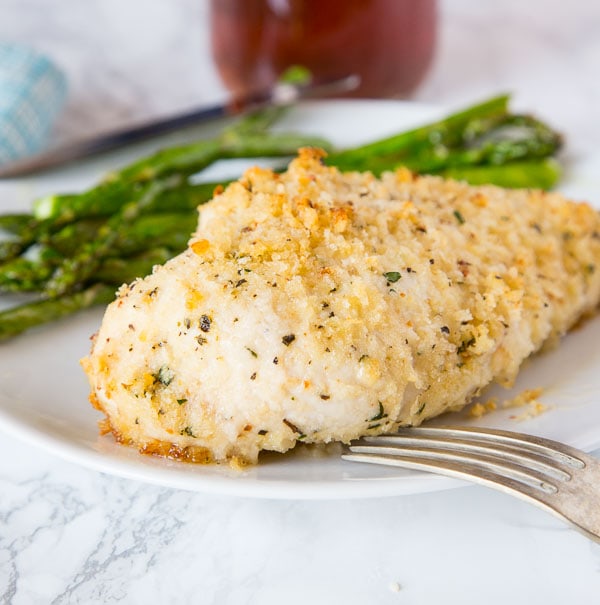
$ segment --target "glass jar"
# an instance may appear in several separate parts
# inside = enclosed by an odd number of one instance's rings
[[[436,34],[436,0],[211,0],[210,8],[212,53],[225,86],[235,95],[264,89],[270,86],[289,65],[302,65],[311,71],[316,82],[358,73],[361,79],[360,87],[351,96],[371,97],[406,96],[420,83],[432,60]]]

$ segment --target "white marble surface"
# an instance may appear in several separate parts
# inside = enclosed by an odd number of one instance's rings
[[[0,439],[0,603],[194,603],[235,604],[326,603],[471,604],[596,603],[600,592],[600,548],[544,513],[506,496],[472,487],[437,493],[362,501],[334,502],[270,501],[211,496],[146,485],[89,471],[51,456],[3,435]],[[56,129],[56,139],[68,139],[127,122],[167,113],[222,98],[223,90],[209,62],[206,32],[206,6],[202,0],[89,0],[85,2],[50,0],[2,0],[0,39],[25,41],[50,54],[68,74],[71,85],[70,101]],[[583,0],[564,2],[505,0],[496,3],[473,0],[443,0],[441,37],[435,65],[414,99],[453,105],[505,90],[514,92],[516,105],[543,114],[566,133],[571,157],[577,158],[596,151],[600,142],[600,5]]]

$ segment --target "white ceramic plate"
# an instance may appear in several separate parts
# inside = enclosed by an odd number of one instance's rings
[[[305,499],[376,497],[438,490],[463,484],[457,481],[428,474],[341,461],[337,447],[321,453],[307,448],[285,455],[267,455],[258,466],[240,473],[223,466],[194,466],[142,455],[131,449],[116,445],[110,436],[99,437],[97,427],[98,415],[87,402],[87,383],[77,361],[88,352],[89,337],[99,326],[103,311],[95,310],[33,331],[0,347],[0,428],[32,444],[71,461],[103,472],[177,488],[242,496]],[[541,415],[524,420],[515,418],[523,413],[522,409],[501,410],[485,415],[478,424],[543,435],[588,450],[600,446],[600,324],[599,317],[567,336],[559,349],[534,358],[526,364],[513,391],[490,390],[485,396],[507,399],[527,388],[544,388],[542,400],[550,409]],[[374,139],[437,117],[441,111],[430,107],[391,101],[348,101],[307,104],[290,114],[280,128],[293,128],[325,136],[341,146]],[[0,182],[1,211],[27,208],[34,197],[48,192],[72,190],[91,184],[104,172],[152,149],[156,142],[33,179]],[[575,164],[563,189],[573,196],[600,199],[600,157]],[[465,414],[444,417],[443,422],[477,423]],[[222,166],[213,170],[213,176],[222,176]],[[3,299],[0,306],[15,302]],[[187,135],[199,136],[205,129]],[[161,144],[176,142],[173,137]]]

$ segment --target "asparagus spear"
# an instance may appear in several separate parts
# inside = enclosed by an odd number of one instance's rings
[[[148,213],[169,212],[178,212],[193,211],[193,215],[197,217],[196,209],[201,205],[209,201],[213,196],[216,188],[227,185],[230,181],[220,181],[216,182],[193,183],[185,182],[179,187],[173,189],[169,189],[158,195],[155,203],[150,205],[146,210]]]
[[[96,235],[99,229],[103,223],[102,219],[84,219],[64,226],[54,233],[45,233],[37,239],[44,245],[55,250],[63,256],[68,256],[74,254],[83,243],[92,240]],[[0,265],[0,273],[2,269],[2,265]]]
[[[476,136],[466,139],[464,145],[458,148],[443,148],[427,157],[408,158],[404,163],[408,167],[421,172],[435,172],[456,166],[481,165],[499,165],[519,160],[542,158],[550,156],[557,152],[562,144],[562,137],[537,120],[528,116],[510,115],[500,119]]]
[[[18,256],[25,248],[21,240],[10,239],[0,241],[0,262],[12,259]]]
[[[0,261],[4,261],[0,266],[0,289],[14,291],[41,288],[61,259],[59,255],[37,254],[35,258],[21,259],[17,256],[36,241],[47,247],[54,249],[65,257],[74,254],[82,246],[82,242],[90,242],[95,238],[102,223],[100,219],[79,220],[60,228],[55,232],[51,232],[56,226],[53,221],[31,222],[31,216],[26,230],[22,230],[21,239],[0,242]],[[185,247],[187,238],[193,229],[197,218],[196,208],[211,198],[217,183],[186,184],[162,191],[143,211],[158,212],[169,209],[183,212],[176,217],[170,213],[162,215],[162,219],[156,217],[142,218],[132,224],[131,230],[123,233],[123,238],[113,251],[114,253],[129,254],[149,246],[168,245],[177,252]]]
[[[0,341],[13,337],[35,326],[59,319],[91,306],[102,304],[107,304],[113,300],[115,291],[114,286],[108,286],[101,283],[97,283],[80,292],[55,298],[43,299],[35,302],[22,305],[0,312]]]
[[[14,235],[18,235],[30,224],[33,219],[32,214],[8,214],[0,215],[0,232],[4,231],[7,233]]]
[[[44,221],[30,221],[25,229],[21,229],[21,238],[0,241],[0,261],[5,263],[21,254],[31,245],[37,242],[53,248],[67,256],[74,253],[84,242],[91,241],[96,235],[101,223],[98,219],[81,220],[62,226],[49,219]],[[180,227],[190,233],[193,227],[189,227],[192,215],[195,219],[197,206],[207,201],[211,198],[217,183],[206,183],[190,185],[186,183],[180,187],[168,189],[158,194],[144,210],[144,212],[159,212],[169,208],[178,211],[184,211],[186,219],[181,218]],[[138,227],[134,227],[134,232],[132,237],[136,237],[145,231],[148,224],[142,221]],[[156,234],[157,227],[153,228]],[[0,265],[0,274],[3,266]]]
[[[21,229],[18,237],[0,241],[0,263],[15,258],[21,254],[30,246],[36,242],[47,242],[55,232],[62,228],[71,221],[87,218],[100,216],[104,217],[113,214],[124,205],[126,198],[106,198],[104,205],[101,198],[94,195],[87,210],[82,210],[81,216],[77,215],[77,195],[54,195],[51,203],[61,206],[60,218],[51,218],[40,220],[33,218],[25,225]],[[155,200],[143,211],[148,212],[156,212],[168,210],[176,211],[191,210],[211,199],[215,188],[223,184],[211,182],[196,184],[191,184],[186,182],[179,187],[167,190],[157,195]],[[143,187],[128,191],[129,199],[139,195]],[[117,202],[111,206],[111,199]]]
[[[54,269],[63,257],[53,249],[45,246],[39,246],[37,253],[37,258],[32,258],[18,257],[0,265],[0,291],[9,292],[27,292],[38,291],[42,289],[45,283],[51,276]]]
[[[76,255],[63,261],[46,287],[46,293],[52,297],[60,296],[77,288],[78,284],[86,281],[95,271],[103,258],[109,256],[113,248],[121,238],[124,238],[131,224],[141,215],[145,208],[151,205],[159,194],[169,189],[173,189],[181,184],[181,178],[176,175],[169,179],[149,182],[139,199],[127,203],[119,212],[115,214],[99,229],[96,239],[85,244]]]
[[[502,187],[515,188],[537,188],[547,190],[555,186],[561,175],[561,168],[559,163],[552,158],[545,158],[538,160],[513,162],[502,165],[470,166],[458,166],[449,168],[443,171],[442,175],[447,178],[453,178],[459,180],[464,180],[474,185],[479,185],[492,183]]]
[[[557,152],[562,144],[561,137],[542,123],[528,116],[505,115],[482,122],[468,131],[463,131],[463,140],[453,146],[440,142],[413,149],[407,154],[405,149],[401,149],[394,153],[372,155],[362,160],[360,155],[355,158],[353,150],[348,150],[344,163],[361,162],[355,168],[362,170],[368,169],[377,174],[403,166],[420,173],[438,173],[455,166],[496,165],[518,160],[541,158],[549,156]],[[337,163],[335,155],[330,163]]]
[[[181,177],[188,177],[199,172],[219,159],[228,158],[263,157],[280,157],[294,155],[299,147],[312,145],[330,148],[330,144],[321,138],[291,134],[271,134],[239,133],[234,130],[228,130],[216,139],[203,140],[189,145],[162,150],[149,157],[138,161],[110,175],[99,185],[79,195],[51,195],[34,201],[33,213],[38,220],[49,219],[63,224],[82,217],[96,216],[115,212],[143,189],[147,183],[174,175]]]
[[[105,260],[95,275],[96,283],[88,287],[83,291],[54,298],[44,299],[22,305],[0,312],[0,341],[13,337],[32,327],[64,317],[83,309],[96,305],[109,303],[114,299],[115,289],[122,284],[131,282],[135,277],[148,274],[154,265],[161,264],[174,256],[174,250],[166,247],[160,247],[142,253],[129,259],[115,258]]]
[[[49,220],[59,224],[64,224],[80,218],[95,216],[104,216],[115,213],[123,206],[140,195],[148,183],[161,176],[178,173],[182,177],[202,169],[219,158],[218,143],[211,140],[198,143],[195,150],[184,157],[180,147],[172,151],[173,158],[166,157],[166,153],[161,152],[138,162],[134,166],[123,169],[120,173],[114,173],[107,176],[105,180],[95,187],[78,195],[62,194],[47,196],[34,201],[33,208],[34,216],[39,220]],[[164,170],[161,175],[154,165],[162,161]],[[183,160],[187,160],[187,172],[186,165]]]
[[[75,255],[81,248],[81,241],[92,241],[97,235],[99,228],[98,221],[81,221],[65,227],[54,237],[49,239],[48,245],[40,246],[35,256],[17,258],[0,265],[0,291],[22,292],[43,290],[55,269],[69,257]],[[173,256],[184,250],[197,221],[195,213],[189,212],[185,214],[165,214],[142,216],[127,229],[116,242],[111,250],[110,255],[118,255],[128,261],[130,256],[155,247],[167,246]],[[107,281],[101,279],[96,276],[99,281]]]
[[[115,213],[126,203],[140,194],[144,185],[139,183],[116,186],[111,190],[103,184],[94,189],[79,195],[72,195],[56,194],[40,198],[35,202],[41,206],[48,205],[48,210],[41,210],[40,215],[49,213],[49,224],[55,229],[71,222],[83,219],[109,216]],[[153,204],[148,206],[147,212],[191,210],[212,198],[215,187],[219,186],[222,182],[210,182],[195,184],[191,184],[186,181],[176,190],[169,189],[157,196]]]
[[[351,149],[331,154],[327,160],[328,164],[334,165],[343,170],[355,170],[368,164],[373,157],[386,156],[402,152],[406,154],[416,152],[424,146],[433,146],[441,144],[448,146],[459,144],[466,131],[476,131],[481,123],[490,119],[506,115],[508,108],[509,95],[502,95],[453,114],[441,120],[402,133]]]
[[[137,277],[143,276],[150,273],[155,265],[163,264],[181,250],[163,246],[151,249],[129,258],[121,258],[117,257],[105,259],[94,276],[95,280],[109,284],[119,285],[133,281]]]
[[[189,212],[185,214],[179,213],[162,214],[143,216],[131,224],[131,228],[123,231],[115,244],[109,256],[122,255],[128,256],[152,247],[167,245],[172,249],[179,251],[184,250],[197,223],[197,216],[195,212]]]
[[[30,246],[38,241],[42,241],[44,235],[53,229],[52,221],[39,221],[34,219],[21,229],[18,237],[8,240],[0,241],[0,262],[7,261],[16,257],[22,253]]]

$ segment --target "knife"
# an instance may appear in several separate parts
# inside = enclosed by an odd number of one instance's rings
[[[270,106],[287,106],[304,99],[319,98],[350,91],[358,86],[360,78],[354,74],[342,78],[313,85],[309,84],[303,85],[281,82],[269,89],[245,96],[234,98],[227,103],[203,108],[134,126],[126,129],[107,132],[94,137],[79,140],[57,148],[0,166],[0,178],[8,178],[28,175],[118,148],[156,136],[225,117],[232,116]]]

